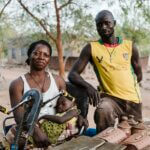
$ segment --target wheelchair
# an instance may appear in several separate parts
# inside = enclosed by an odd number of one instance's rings
[[[25,131],[27,133],[27,137],[25,141],[25,145],[24,145],[23,149],[26,149],[27,144],[28,140],[28,137],[32,135],[32,132],[34,128],[35,123],[38,118],[38,117],[42,103],[42,97],[40,92],[36,89],[32,89],[28,91],[23,95],[21,102],[15,106],[9,111],[5,110],[7,109],[1,106],[1,112],[2,112],[8,115],[12,112],[16,110],[18,107],[23,106],[25,110],[25,111],[22,118],[20,122],[17,126],[16,129],[16,135],[15,135],[13,144],[12,145],[11,143],[10,150],[18,150],[19,148],[19,141],[23,132]],[[7,121],[15,118],[12,116],[8,116],[10,117],[6,117],[3,122],[3,131],[4,135],[6,135],[10,129],[13,125],[14,124],[7,124]],[[3,147],[2,149],[4,149]]]
[[[67,96],[68,98],[69,94],[67,92],[63,91],[62,91],[57,95],[50,99],[44,102],[43,102],[41,93],[36,89],[31,89],[24,94],[20,103],[13,107],[11,110],[7,112],[5,108],[1,106],[1,112],[6,113],[4,114],[9,114],[17,109],[18,107],[23,106],[25,110],[25,111],[21,120],[19,124],[17,125],[16,130],[16,135],[15,135],[13,144],[12,144],[10,149],[13,150],[18,150],[19,148],[19,139],[20,139],[23,132],[25,131],[26,135],[25,142],[23,149],[27,149],[26,148],[28,141],[28,137],[32,136],[33,131],[34,127],[35,124],[38,118],[40,111],[41,107],[42,107],[46,104],[53,100],[57,97],[63,96]],[[3,122],[3,131],[5,136],[8,133],[10,129],[14,124],[9,124],[8,126],[8,120],[13,119],[15,118],[12,116],[8,116],[10,117],[6,117]],[[74,97],[69,97],[72,98]]]

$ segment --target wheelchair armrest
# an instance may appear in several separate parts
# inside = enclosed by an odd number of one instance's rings
[[[8,131],[12,126],[13,125],[6,126],[6,121],[10,119],[14,119],[14,116],[9,116],[11,117],[6,117],[3,122],[3,130],[5,135],[6,135]]]

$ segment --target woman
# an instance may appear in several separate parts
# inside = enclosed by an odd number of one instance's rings
[[[28,58],[26,61],[27,63],[30,67],[30,71],[13,81],[10,85],[9,91],[11,104],[11,107],[13,107],[19,103],[24,93],[32,88],[36,88],[37,89],[41,92],[43,97],[43,101],[45,101],[59,94],[59,91],[64,90],[66,88],[64,80],[60,77],[56,75],[52,75],[51,73],[46,71],[46,67],[48,66],[50,62],[50,58],[52,53],[52,49],[50,45],[45,41],[44,40],[40,40],[35,42],[31,44],[27,52]],[[35,126],[33,136],[34,143],[35,143],[37,147],[46,147],[51,144],[46,134],[37,126]],[[39,117],[46,115],[55,115],[55,107],[57,102],[58,97],[51,102],[50,102],[43,107],[40,112]],[[17,124],[19,123],[23,115],[24,110],[23,107],[19,107],[14,113],[15,120]]]

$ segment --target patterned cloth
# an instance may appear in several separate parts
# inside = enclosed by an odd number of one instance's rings
[[[40,128],[44,131],[42,132],[46,133],[51,143],[54,144],[60,143],[66,139],[67,139],[78,133],[78,128],[76,126],[77,119],[78,118],[74,117],[73,118],[66,122],[67,123],[60,124],[46,120],[43,120],[43,121],[40,126]],[[66,112],[62,113],[55,114],[58,116],[63,116]],[[76,105],[75,107],[71,108],[72,109],[76,109]]]
[[[66,125],[66,123],[60,124],[45,120],[46,121],[43,121],[40,128],[41,128],[44,133],[46,133],[51,143],[52,144],[56,144],[59,137],[63,132],[66,128],[67,123]]]

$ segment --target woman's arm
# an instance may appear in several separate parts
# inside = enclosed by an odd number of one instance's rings
[[[23,83],[21,79],[22,78],[19,78],[15,80],[10,84],[9,91],[9,92],[11,107],[12,107],[16,106],[19,102],[20,104],[21,99],[23,95]],[[19,124],[23,116],[24,112],[24,108],[21,106],[17,108],[13,113],[14,113],[14,117],[17,124]]]
[[[59,91],[66,90],[66,84],[63,78],[57,75],[54,75],[54,78],[56,83],[59,90]]]

